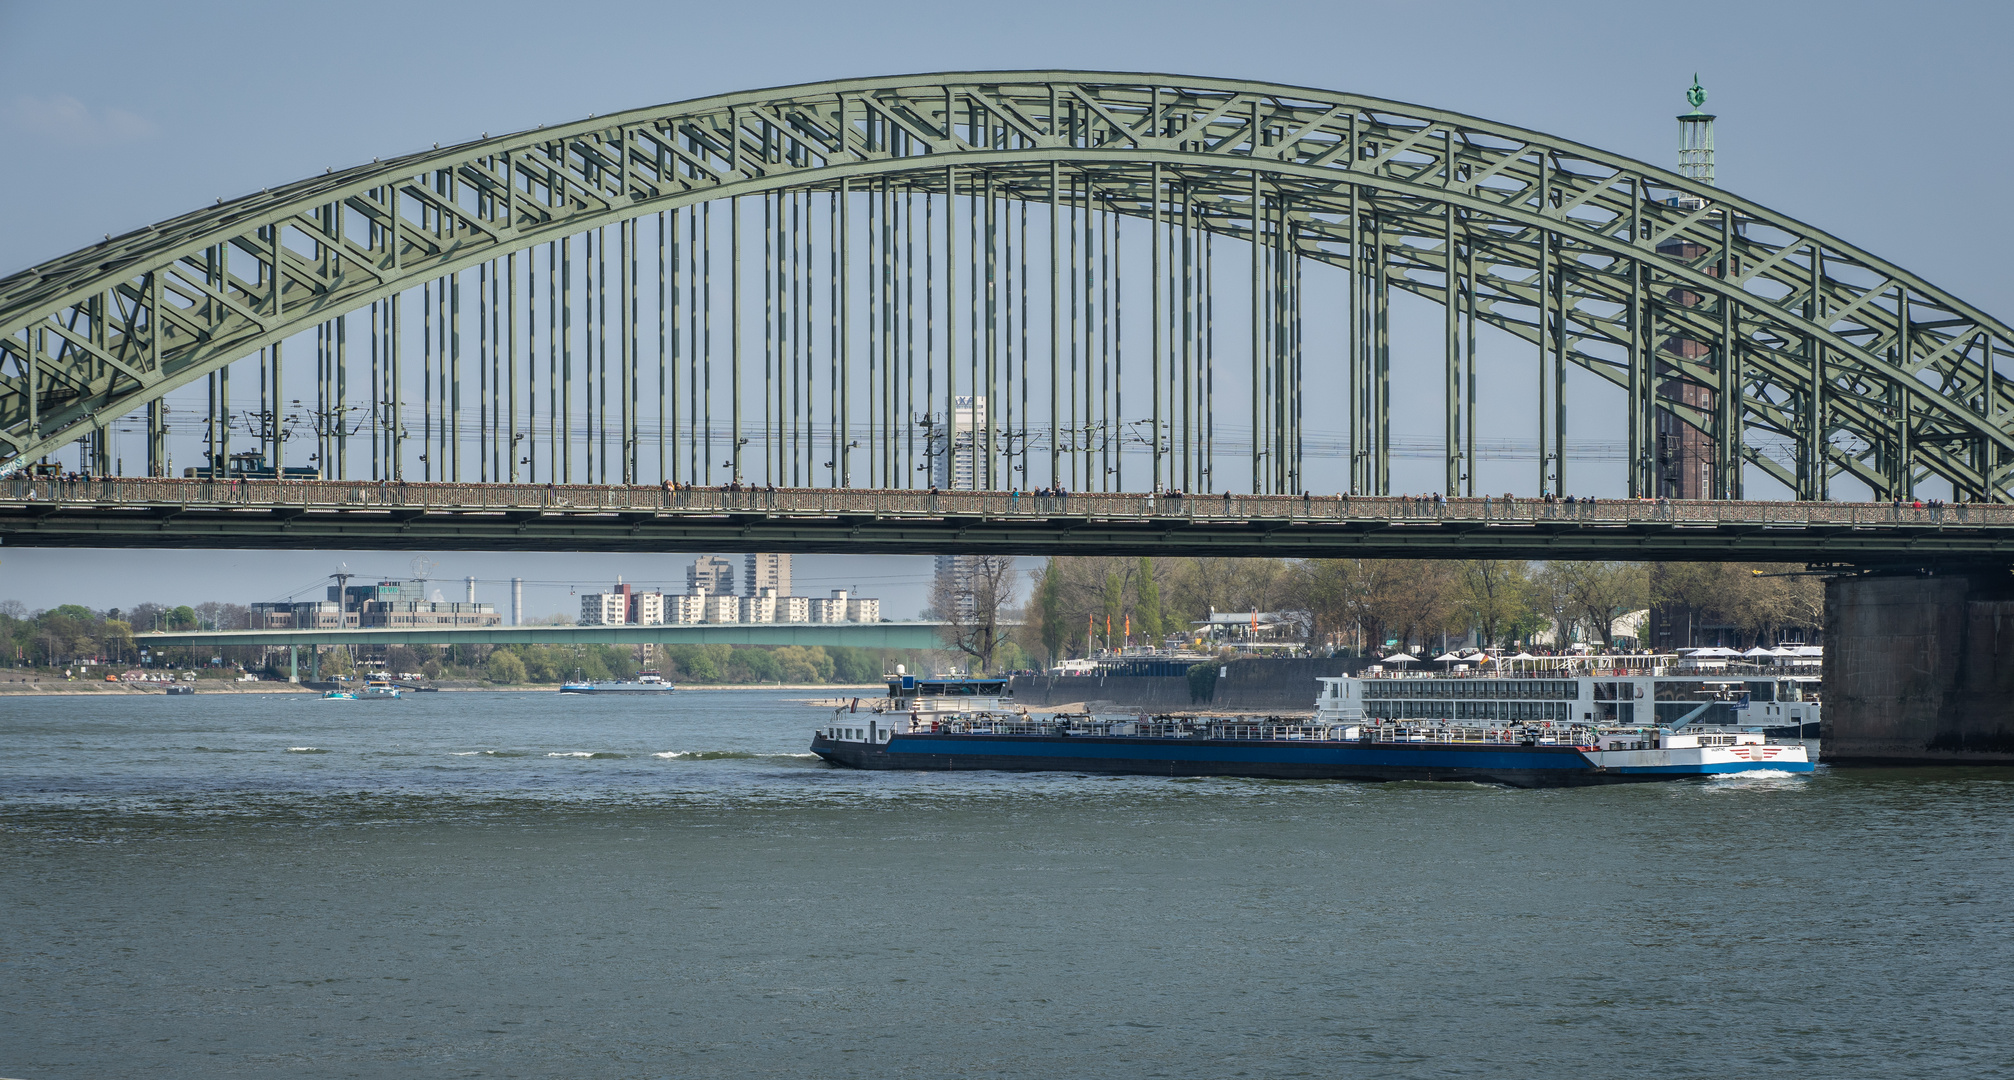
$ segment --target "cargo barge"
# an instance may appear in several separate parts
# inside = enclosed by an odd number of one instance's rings
[[[1471,781],[1519,787],[1575,786],[1649,781],[1750,771],[1809,772],[1814,768],[1803,742],[1773,737],[1748,715],[1765,691],[1725,672],[1675,672],[1646,664],[1570,672],[1384,677],[1384,673],[1324,679],[1311,717],[1029,715],[1010,705],[1004,679],[890,677],[888,697],[866,711],[842,710],[812,738],[811,750],[832,765],[864,769],[1053,771],[1169,776],[1295,779]],[[1818,705],[1792,677],[1790,687],[1770,686],[1763,718],[1777,720],[1779,707],[1796,700],[1795,722],[1816,721]],[[1657,723],[1661,713],[1673,713],[1674,724]]]
[[[653,671],[643,671],[636,680],[607,680],[603,681],[581,680],[568,681],[559,688],[559,693],[574,694],[621,694],[625,695],[666,693],[675,689],[675,685],[663,679],[660,673]]]

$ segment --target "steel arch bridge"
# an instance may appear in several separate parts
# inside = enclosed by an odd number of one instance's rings
[[[1308,88],[1168,75],[1025,71],[885,77],[751,91],[620,113],[337,170],[164,221],[0,280],[0,470],[13,471],[83,438],[99,472],[110,471],[107,425],[144,409],[149,472],[168,468],[166,394],[207,380],[206,470],[220,471],[231,447],[230,364],[258,355],[261,396],[241,435],[278,460],[287,452],[282,342],[314,335],[313,469],[373,477],[573,481],[579,455],[591,482],[756,482],[894,487],[1229,488],[1288,493],[1304,487],[1309,411],[1336,412],[1300,392],[1309,364],[1301,313],[1312,303],[1345,308],[1350,490],[1389,493],[1392,289],[1443,305],[1446,491],[1475,493],[1476,327],[1496,327],[1528,342],[1542,372],[1538,488],[1565,489],[1568,370],[1588,372],[1623,392],[1631,493],[1740,498],[1750,468],[1813,500],[1844,476],[1886,499],[1944,480],[1957,498],[2014,502],[2014,396],[1996,369],[2014,341],[2007,325],[1899,267],[1777,212],[1666,170],[1554,137],[1440,110]],[[1312,295],[1300,271],[1309,262],[1347,270],[1346,296]],[[741,234],[745,203],[764,213],[756,251]],[[609,319],[608,230],[615,230],[617,309]],[[476,303],[465,327],[462,294],[470,271]],[[464,416],[465,359],[478,385]],[[1148,472],[1123,473],[1128,446]]]

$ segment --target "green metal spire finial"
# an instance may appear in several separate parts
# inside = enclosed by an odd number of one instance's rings
[[[1714,116],[1702,111],[1707,95],[1695,72],[1693,83],[1685,95],[1693,110],[1677,117],[1681,126],[1680,174],[1710,185],[1715,183],[1713,124]]]
[[[1700,110],[1707,98],[1707,94],[1701,85],[1697,73],[1695,73],[1693,84],[1686,93],[1686,98],[1696,112]]]

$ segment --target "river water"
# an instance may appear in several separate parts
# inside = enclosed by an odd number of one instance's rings
[[[2014,771],[1847,771],[1556,791],[1469,786],[837,771],[803,752],[822,714],[770,691],[679,691],[667,701],[452,692],[364,704],[285,696],[5,698],[0,706],[0,1075],[27,1079],[136,1077],[1074,1077],[2001,1076],[2014,1071]]]

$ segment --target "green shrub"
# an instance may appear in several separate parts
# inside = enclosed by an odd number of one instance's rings
[[[1192,703],[1207,703],[1213,700],[1216,686],[1219,679],[1219,665],[1206,663],[1194,665],[1188,668],[1187,676]]]

